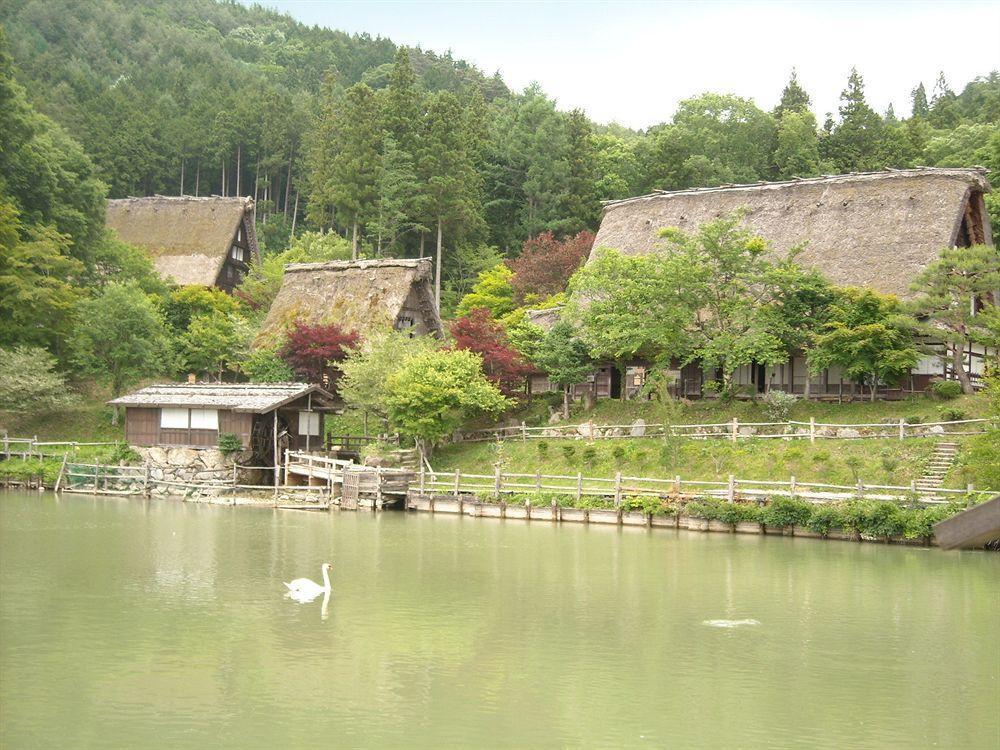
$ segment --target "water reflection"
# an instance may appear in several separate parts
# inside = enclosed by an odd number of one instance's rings
[[[319,596],[320,592],[294,591],[289,591],[284,594],[285,598],[294,601],[299,604],[309,604],[315,601]],[[331,595],[330,591],[322,591],[321,616],[321,620],[324,621],[328,619],[329,611],[329,604]]]

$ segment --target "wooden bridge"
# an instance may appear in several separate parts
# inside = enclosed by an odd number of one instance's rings
[[[944,549],[975,548],[997,543],[1000,539],[1000,494],[990,500],[967,509],[934,525],[934,533],[940,547]]]
[[[285,486],[292,486],[299,483],[310,486],[326,487],[331,498],[339,497],[339,506],[344,509],[370,508],[378,510],[402,502],[415,475],[414,471],[403,468],[391,468],[364,466],[351,461],[327,456],[313,452],[288,451],[285,456]]]

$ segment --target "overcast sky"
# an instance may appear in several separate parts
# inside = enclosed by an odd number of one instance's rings
[[[615,121],[639,129],[670,119],[679,100],[707,91],[732,93],[752,98],[765,109],[774,106],[791,69],[795,67],[820,119],[835,110],[852,64],[864,75],[869,103],[883,113],[891,101],[898,115],[910,112],[909,91],[922,80],[930,93],[939,70],[956,91],[974,77],[1000,68],[1000,2],[707,2],[408,2],[392,1],[266,0],[262,3],[309,24],[388,37],[397,43],[445,52],[474,63],[490,75],[498,69],[509,86],[518,90],[537,80],[562,109],[583,108],[595,122]]]

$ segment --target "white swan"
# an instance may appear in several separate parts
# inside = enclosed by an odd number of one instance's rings
[[[322,594],[329,594],[332,588],[329,577],[329,572],[332,567],[331,563],[324,563],[321,568],[323,580],[323,586],[309,579],[305,578],[299,578],[289,582],[284,582],[290,596],[297,599],[303,599],[310,600]]]

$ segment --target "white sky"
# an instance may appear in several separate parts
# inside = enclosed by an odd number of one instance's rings
[[[827,111],[836,114],[839,95],[854,64],[864,76],[869,104],[882,113],[891,101],[898,115],[909,114],[911,89],[922,80],[930,93],[939,70],[957,92],[972,78],[1000,68],[1000,2],[648,2],[413,2],[389,1],[263,0],[263,4],[289,14],[301,22],[391,38],[394,42],[444,52],[474,63],[490,75],[498,69],[509,86],[517,91],[536,79],[562,109],[582,108],[597,122],[615,121],[637,129],[669,120],[679,100],[707,91],[751,97],[766,110],[774,106],[793,66],[811,98],[820,123]]]

